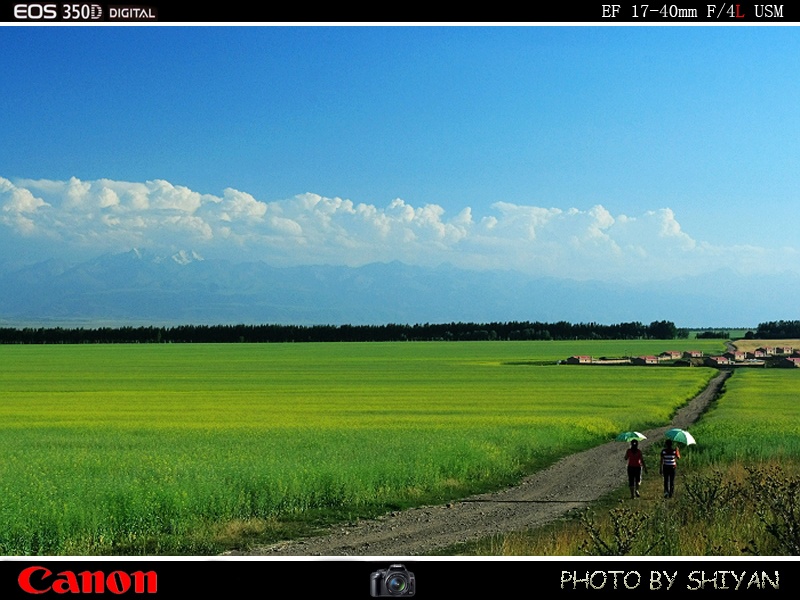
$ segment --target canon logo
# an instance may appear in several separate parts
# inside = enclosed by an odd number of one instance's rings
[[[155,571],[126,573],[122,571],[116,570],[106,574],[101,571],[85,571],[77,573],[70,571],[63,571],[55,574],[44,566],[32,566],[23,570],[18,577],[19,586],[24,591],[31,594],[42,594],[50,592],[58,594],[100,594],[108,592],[115,594],[133,593],[138,594],[157,594],[157,575]]]
[[[58,18],[58,4],[14,4],[14,17],[19,20],[54,20]]]

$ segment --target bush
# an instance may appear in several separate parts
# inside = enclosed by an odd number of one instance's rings
[[[634,544],[643,537],[639,535],[648,523],[648,518],[640,511],[634,511],[625,507],[611,509],[609,514],[610,520],[610,527],[599,527],[595,520],[594,514],[587,510],[581,514],[581,523],[590,538],[581,544],[581,550],[588,555],[613,556],[624,556],[634,554]],[[657,539],[640,554],[647,554],[661,539]]]
[[[733,503],[740,499],[742,492],[741,488],[733,483],[723,482],[723,474],[717,469],[708,474],[698,474],[685,477],[683,485],[685,496],[698,510],[709,516],[713,515],[725,508],[730,508]]]
[[[755,511],[758,518],[764,525],[767,532],[776,542],[779,552],[791,555],[800,555],[800,477],[786,475],[780,466],[771,466],[761,469],[747,467],[750,494],[755,506]],[[757,547],[750,550],[756,551]]]

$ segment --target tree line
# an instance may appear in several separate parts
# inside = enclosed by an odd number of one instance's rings
[[[575,324],[563,321],[553,323],[512,321],[483,323],[457,322],[437,324],[331,325],[286,325],[272,324],[250,325],[185,325],[169,327],[139,326],[84,328],[43,327],[0,328],[0,344],[56,344],[107,343],[244,343],[412,341],[532,340],[647,339],[669,339],[688,336],[688,331],[677,328],[671,321],[655,321],[647,325],[640,322],[631,322],[608,325],[593,322]]]
[[[800,338],[800,320],[794,320],[792,321],[784,320],[760,323],[757,329],[753,336],[756,339],[796,339]]]

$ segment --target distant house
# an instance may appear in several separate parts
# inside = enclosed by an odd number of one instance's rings
[[[747,353],[743,351],[737,351],[730,352],[726,352],[723,356],[727,358],[731,361],[744,361],[747,357]]]
[[[791,355],[793,352],[793,347],[789,346],[780,346],[775,348],[775,354]]]
[[[783,367],[796,368],[800,368],[800,357],[785,357],[780,360],[778,364],[779,366]]]
[[[775,354],[775,348],[773,347],[760,347],[755,350],[764,352],[766,356],[770,356],[774,354]]]
[[[713,356],[705,359],[705,364],[709,366],[718,366],[729,365],[730,361],[727,357],[723,356]]]
[[[566,359],[567,364],[592,364],[592,357],[587,355],[575,355]]]
[[[659,359],[664,360],[676,360],[682,358],[682,353],[679,351],[664,351],[658,355]]]
[[[659,357],[652,355],[648,355],[646,356],[641,356],[633,358],[632,363],[636,365],[655,365],[659,364]]]
[[[760,348],[758,348],[750,352],[747,352],[746,355],[748,359],[761,359],[766,358],[770,355]]]
[[[683,357],[686,358],[702,358],[703,356],[703,352],[698,350],[688,350],[683,353]]]

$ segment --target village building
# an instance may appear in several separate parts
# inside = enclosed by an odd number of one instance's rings
[[[730,361],[727,357],[723,356],[713,356],[705,359],[705,364],[708,366],[716,367],[718,366],[729,365]]]
[[[575,355],[566,359],[566,364],[592,364],[592,357],[587,355]]]
[[[659,357],[652,355],[648,355],[646,356],[641,356],[633,358],[632,363],[636,365],[655,365],[659,364]]]
[[[639,366],[667,364],[684,367],[701,364],[711,367],[723,367],[727,366],[746,367],[764,366],[770,362],[776,366],[787,368],[800,368],[800,350],[787,346],[763,346],[751,351],[731,350],[721,355],[705,356],[703,352],[698,350],[676,351],[664,351],[657,355],[645,355],[629,358],[609,358],[603,357],[596,359],[589,355],[574,355],[560,362],[564,364],[595,365],[628,364]]]

